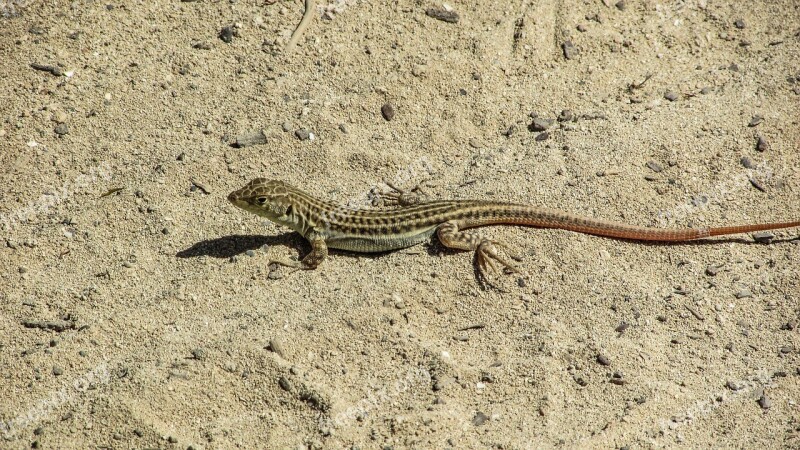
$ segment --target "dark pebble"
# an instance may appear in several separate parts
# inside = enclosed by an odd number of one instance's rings
[[[472,420],[473,425],[476,426],[480,426],[484,424],[488,419],[488,415],[487,417],[483,412],[478,411],[475,415]]]
[[[616,3],[615,2],[615,7],[620,11],[624,11],[626,7],[625,1],[623,0],[621,0]]]
[[[664,98],[672,102],[677,100],[678,98],[678,94],[672,91],[668,91],[664,94]]]
[[[549,137],[549,133],[547,132],[543,132],[534,137],[535,141],[539,142],[547,140]]]
[[[235,33],[233,25],[229,25],[222,28],[218,36],[222,41],[226,43],[230,43],[233,39]]]
[[[508,137],[510,137],[515,133],[516,129],[516,125],[512,124],[506,130],[501,132],[502,135]]]
[[[745,156],[741,158],[740,163],[741,163],[743,167],[750,169],[754,169],[757,167],[756,166],[750,158],[746,156]]]
[[[663,167],[660,164],[653,160],[651,160],[646,163],[647,167],[654,172],[658,173],[662,171],[663,171]]]
[[[302,141],[308,140],[310,136],[310,132],[308,130],[304,129],[299,129],[295,131],[295,133],[296,137]]]
[[[173,444],[178,443],[178,439],[172,436],[169,436],[167,440],[168,440],[168,442]]]
[[[758,136],[757,140],[756,149],[759,152],[764,152],[768,150],[769,150],[769,144],[766,139],[762,136]]]
[[[64,372],[64,371],[61,367],[55,366],[54,366],[52,370],[53,375],[58,376],[62,375]]]
[[[730,71],[737,72],[739,71],[739,66],[735,63],[731,63],[728,68]]]
[[[605,355],[599,354],[598,354],[596,358],[597,362],[600,364],[604,366],[608,366],[611,364],[609,360]]]
[[[430,8],[426,10],[426,15],[435,19],[449,23],[458,23],[460,18],[458,14],[454,11],[448,11],[444,9],[440,8]]]
[[[737,29],[744,29],[746,25],[743,19],[738,19],[736,20],[735,20],[734,24]]]
[[[574,45],[571,41],[567,40],[562,45],[562,49],[565,59],[569,60],[573,59],[577,56],[578,52],[577,48]]]
[[[707,276],[716,276],[718,272],[719,268],[719,267],[712,265],[708,265],[705,272]]]
[[[798,327],[797,326],[797,322],[793,320],[790,320],[790,321],[781,326],[781,330],[785,330],[789,331],[793,330]]]
[[[386,103],[381,107],[381,111],[382,115],[386,121],[390,121],[394,118],[395,114],[395,112],[394,108],[390,103]]]
[[[144,436],[144,432],[141,430],[137,428],[138,429],[134,429],[133,431],[136,436],[141,438],[142,437]]]
[[[258,130],[260,131],[256,131],[245,133],[236,137],[235,147],[239,148],[243,148],[248,146],[257,145],[261,145],[267,143],[267,138],[263,131]]]
[[[624,332],[629,326],[629,324],[625,322],[623,322],[615,328],[616,333],[617,332]]]
[[[759,115],[754,115],[748,124],[749,127],[754,127],[762,123],[764,119],[763,116]]]
[[[544,131],[548,129],[552,125],[554,121],[553,119],[548,119],[536,117],[529,126],[530,131]]]
[[[62,124],[58,124],[55,128],[54,131],[56,134],[61,136],[69,134],[69,127],[64,123],[60,123]]]

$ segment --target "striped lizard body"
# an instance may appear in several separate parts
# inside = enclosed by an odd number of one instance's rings
[[[497,264],[516,272],[516,266],[500,252],[498,248],[509,249],[503,244],[483,237],[468,228],[500,224],[554,228],[613,238],[647,241],[676,242],[725,235],[800,226],[800,220],[795,221],[710,228],[663,229],[634,226],[616,222],[588,218],[568,213],[521,204],[482,200],[439,200],[421,201],[413,196],[392,194],[387,197],[399,206],[390,208],[370,209],[355,209],[319,199],[281,181],[256,178],[240,189],[229,194],[228,199],[235,206],[297,231],[312,244],[312,251],[302,261],[280,260],[271,261],[287,266],[304,269],[315,269],[327,256],[327,249],[332,248],[358,252],[383,252],[409,247],[428,240],[434,233],[447,248],[475,251],[479,271],[483,277],[488,278],[490,269],[497,270]]]

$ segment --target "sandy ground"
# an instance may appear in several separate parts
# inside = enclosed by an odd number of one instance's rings
[[[0,448],[8,448],[709,448],[800,447],[800,338],[798,334],[800,249],[797,229],[780,231],[769,245],[745,235],[685,245],[648,245],[549,230],[497,226],[484,232],[521,250],[526,275],[501,277],[495,289],[485,289],[475,280],[471,256],[432,243],[375,257],[335,252],[317,271],[270,271],[269,257],[303,254],[309,247],[299,236],[232,207],[224,197],[255,176],[283,179],[321,197],[362,206],[372,188],[389,179],[407,187],[428,178],[432,197],[507,199],[646,226],[716,226],[800,218],[800,12],[797,2],[647,1],[578,1],[452,2],[459,22],[444,22],[425,14],[442,3],[345,1],[323,6],[291,56],[281,52],[304,10],[300,1],[0,1],[0,204]],[[253,133],[267,142],[243,147],[230,145]],[[380,113],[386,103],[395,110],[391,121]]]

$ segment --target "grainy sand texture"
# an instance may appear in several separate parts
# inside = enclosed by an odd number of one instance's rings
[[[519,251],[524,275],[501,275],[493,289],[477,283],[471,253],[448,250],[436,241],[379,256],[335,252],[314,272],[270,268],[269,259],[302,256],[310,248],[301,236],[233,207],[225,197],[254,177],[282,179],[319,197],[364,207],[385,180],[406,188],[423,182],[430,197],[494,199],[527,203],[598,218],[654,227],[706,227],[800,219],[800,4],[795,1],[744,2],[705,0],[430,1],[318,1],[312,21],[290,54],[284,50],[305,9],[300,0],[0,1],[0,448],[320,449],[493,448],[800,448],[800,229],[779,230],[766,244],[747,234],[677,245],[645,244],[550,230],[498,225],[481,231]]]

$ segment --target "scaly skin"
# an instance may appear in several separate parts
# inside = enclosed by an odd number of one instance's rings
[[[318,199],[281,181],[256,178],[240,189],[229,194],[228,199],[234,205],[297,231],[312,244],[312,252],[301,261],[280,260],[275,262],[300,269],[314,269],[326,258],[328,247],[357,252],[383,252],[409,247],[427,240],[435,233],[444,246],[456,249],[476,251],[478,270],[488,280],[488,269],[496,269],[496,262],[513,271],[517,271],[516,267],[498,251],[498,247],[508,249],[505,245],[482,237],[473,231],[462,231],[471,228],[497,224],[524,225],[545,228],[554,228],[607,237],[645,241],[674,242],[726,235],[800,226],[800,221],[708,228],[663,229],[642,227],[583,217],[568,213],[521,204],[482,200],[441,200],[419,201],[411,197],[396,195],[390,196],[400,205],[392,208],[370,209],[355,209]]]

